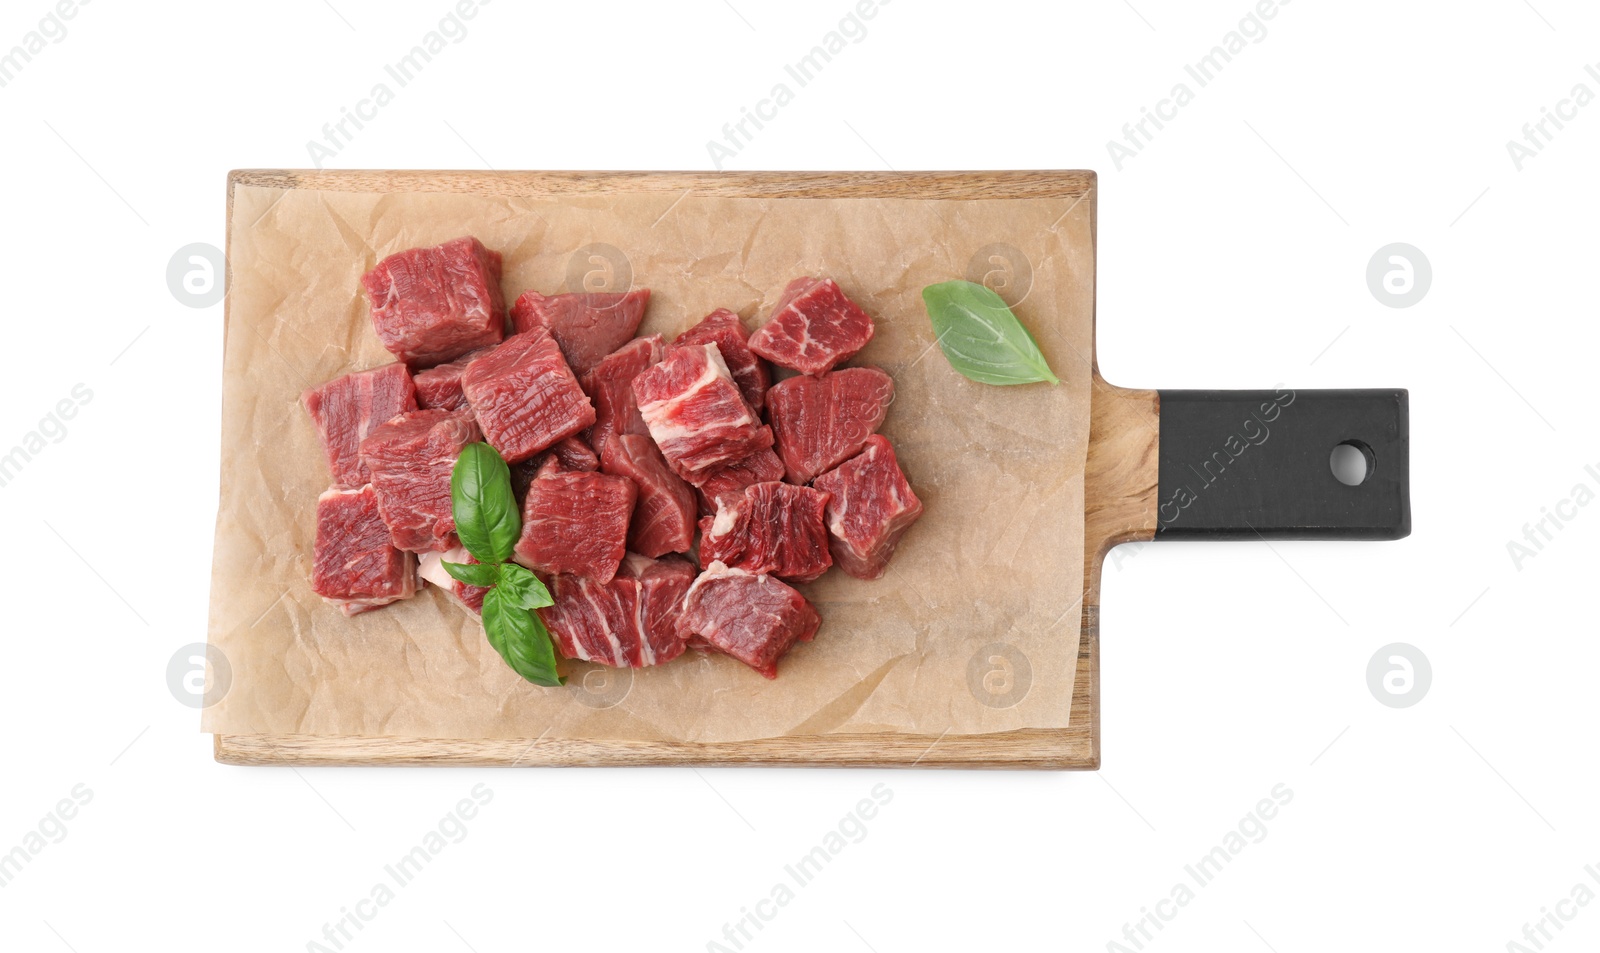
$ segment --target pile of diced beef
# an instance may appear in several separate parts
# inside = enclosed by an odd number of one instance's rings
[[[303,401],[322,437],[334,484],[318,501],[313,589],[351,615],[411,597],[422,581],[438,585],[470,610],[481,610],[484,591],[450,578],[442,561],[471,562],[455,533],[449,479],[462,447],[482,439],[509,463],[524,525],[513,558],[545,580],[555,604],[539,611],[565,658],[632,667],[667,663],[689,648],[726,653],[771,679],[784,652],[817,632],[820,615],[793,585],[813,582],[835,565],[861,580],[881,577],[901,537],[922,511],[887,439],[877,433],[894,395],[893,379],[873,367],[836,368],[873,338],[873,320],[829,278],[802,277],[790,283],[767,322],[751,335],[734,312],[719,308],[669,343],[659,335],[635,337],[649,301],[647,288],[620,294],[522,294],[508,310],[501,290],[501,255],[469,237],[389,256],[363,278],[376,334],[397,362],[346,375],[305,393]],[[798,373],[774,384],[770,363]]]

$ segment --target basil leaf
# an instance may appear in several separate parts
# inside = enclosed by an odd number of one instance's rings
[[[510,667],[526,680],[542,686],[554,687],[564,684],[564,679],[556,672],[556,660],[550,634],[537,614],[516,604],[502,587],[496,586],[485,595],[482,610],[482,618],[487,639]]]
[[[464,447],[452,471],[451,486],[453,513],[457,533],[466,549],[481,563],[502,563],[509,557],[520,533],[521,521],[511,487],[508,466],[496,451],[486,443],[473,443]]]
[[[533,572],[516,563],[505,563],[500,567],[499,588],[512,603],[526,609],[533,609],[553,605],[553,599],[545,586]]]
[[[926,286],[922,294],[939,345],[953,368],[973,381],[999,385],[1014,385],[1046,381],[1059,384],[1033,339],[999,295],[986,286],[967,281],[957,280]]]
[[[441,564],[451,577],[465,584],[480,587],[490,587],[496,585],[501,579],[501,565],[480,563],[465,564],[441,561]]]

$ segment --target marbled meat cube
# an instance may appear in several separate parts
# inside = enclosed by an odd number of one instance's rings
[[[717,309],[677,337],[674,345],[705,344],[710,343],[716,345],[741,393],[758,415],[763,410],[766,390],[771,384],[771,372],[764,361],[749,349],[749,334],[737,313],[727,309]]]
[[[670,553],[687,552],[691,547],[696,526],[696,503],[693,489],[673,472],[650,437],[624,433],[605,443],[601,458],[601,469],[606,473],[631,479],[638,493],[628,535],[628,550],[653,558]]]
[[[696,636],[714,649],[735,658],[770,679],[777,677],[777,661],[797,641],[810,641],[821,622],[819,614],[799,592],[772,576],[756,574],[714,563],[697,577],[685,596],[677,624],[679,634],[685,641]]]
[[[523,508],[523,524],[520,538],[515,547],[515,560],[530,569],[547,574],[567,573],[585,576],[601,584],[611,581],[625,553],[628,530],[637,492],[632,481],[600,472],[542,472],[529,486]]]
[[[595,471],[599,469],[599,458],[584,442],[575,437],[566,437],[533,457],[510,466],[510,476],[514,495],[518,502],[520,509],[532,480],[544,473],[583,471]]]
[[[747,457],[697,477],[698,512],[702,516],[714,515],[719,501],[741,499],[746,488],[756,483],[782,481],[785,475],[784,465],[778,456],[770,448],[760,450]]]
[[[664,358],[634,378],[633,387],[641,415],[658,447],[677,473],[689,480],[772,445],[773,434],[740,394],[715,344],[668,347]]]
[[[461,545],[455,533],[451,488],[451,474],[463,447],[480,439],[479,429],[468,412],[440,410],[419,410],[401,414],[374,429],[361,444],[361,459],[369,469],[383,519],[389,527],[396,547],[410,552],[444,551]]]
[[[768,391],[768,405],[776,452],[783,461],[789,481],[804,484],[859,452],[884,420],[894,395],[894,384],[889,375],[874,367],[840,369],[818,377],[797,376],[778,383]]]
[[[360,459],[359,444],[374,427],[403,412],[418,409],[411,375],[403,364],[393,363],[375,369],[348,374],[305,392],[301,400],[317,428],[336,486],[357,487],[370,483],[370,473]]]
[[[594,471],[600,469],[600,461],[598,455],[586,444],[576,437],[566,437],[554,444],[539,456],[546,466],[554,463],[554,468],[561,471]]]
[[[909,485],[890,442],[881,435],[872,435],[862,451],[838,467],[816,478],[812,487],[830,493],[826,515],[833,561],[851,576],[866,580],[881,578],[902,537],[923,512],[923,506]]]
[[[580,382],[593,403],[597,418],[588,435],[589,444],[597,454],[603,451],[605,441],[615,434],[649,435],[649,431],[640,414],[632,386],[633,379],[648,368],[660,362],[665,354],[661,335],[651,335],[635,339],[608,355],[581,377]]]
[[[554,604],[537,610],[553,636],[562,657],[620,667],[640,667],[663,664],[681,655],[686,643],[677,626],[682,600],[696,576],[694,566],[682,557],[670,556],[657,560],[630,552],[623,561],[615,577],[608,584],[577,575],[555,575],[549,585]]]
[[[508,463],[517,463],[594,424],[595,411],[565,361],[555,341],[544,328],[515,335],[470,363],[462,376],[462,386],[486,439]]]
[[[370,300],[372,323],[379,339],[392,354],[413,367],[427,367],[452,360],[469,351],[499,343],[505,335],[506,310],[500,284],[502,255],[487,249],[473,237],[463,237],[432,247],[411,249],[387,257],[361,279]]]
[[[534,291],[524,292],[514,304],[511,313],[515,331],[521,333],[536,327],[546,328],[558,343],[573,371],[580,376],[633,338],[641,321],[651,293],[647,288],[621,293],[577,293],[546,296]]]
[[[318,498],[312,581],[312,590],[329,602],[340,606],[345,615],[353,615],[414,596],[416,581],[413,554],[396,549],[379,511],[377,494],[371,485],[353,489],[331,488]]]
[[[702,568],[716,562],[753,573],[774,575],[792,582],[810,582],[821,576],[832,563],[824,514],[830,496],[821,490],[775,482],[750,485],[740,500],[720,503],[716,515],[699,520],[702,533],[699,554]]]
[[[412,377],[416,392],[417,407],[421,409],[471,410],[462,387],[461,380],[468,364],[477,357],[488,352],[489,348],[481,348],[467,353],[450,362],[417,372]]]
[[[788,285],[768,321],[750,337],[749,348],[755,354],[779,365],[812,375],[824,373],[863,349],[875,334],[871,316],[846,296],[833,279],[800,277]]]

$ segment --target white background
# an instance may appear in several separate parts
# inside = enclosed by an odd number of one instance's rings
[[[8,600],[0,697],[7,765],[0,789],[0,853],[18,844],[79,783],[94,797],[0,894],[0,947],[42,950],[305,950],[480,782],[494,799],[346,950],[705,949],[877,784],[894,799],[746,950],[1106,949],[1279,783],[1294,800],[1144,948],[1158,950],[1499,950],[1571,893],[1600,855],[1595,804],[1596,554],[1600,506],[1588,506],[1520,568],[1506,546],[1583,483],[1600,492],[1593,391],[1598,103],[1585,108],[1518,171],[1505,147],[1580,82],[1599,94],[1600,14],[1579,0],[1293,3],[1121,171],[1106,149],[1252,8],[1248,1],[894,2],[726,166],[752,169],[1095,168],[1099,175],[1099,365],[1112,383],[1164,387],[1409,387],[1414,534],[1402,543],[1171,544],[1119,550],[1105,569],[1101,773],[792,770],[286,770],[221,767],[164,678],[173,652],[204,637],[216,477],[222,306],[191,310],[168,293],[165,266],[181,245],[224,242],[224,174],[232,167],[306,167],[307,147],[451,9],[448,0],[122,4],[96,0],[0,91],[6,185],[0,231],[7,365],[0,448],[21,440],[79,382],[94,396],[0,494]],[[495,3],[328,164],[353,168],[710,169],[707,146],[851,10],[851,2]],[[1367,289],[1367,259],[1391,241],[1417,245],[1433,264],[1432,290],[1415,307],[1387,308]],[[1367,660],[1389,642],[1414,644],[1432,661],[1432,688],[1414,708],[1386,708],[1367,689]],[[8,0],[0,14],[0,52],[37,27],[48,0]],[[1572,906],[1554,950],[1600,943],[1600,904]]]

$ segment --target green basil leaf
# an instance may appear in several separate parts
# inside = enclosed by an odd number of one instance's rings
[[[1041,382],[1059,383],[1031,336],[999,295],[985,285],[958,280],[926,286],[922,294],[938,343],[952,367],[967,378],[983,383],[1011,385]]]
[[[464,447],[453,469],[451,480],[453,514],[457,533],[466,549],[481,563],[502,563],[509,557],[520,533],[521,519],[511,487],[509,467],[496,451],[486,443],[473,443]]]
[[[553,599],[545,586],[532,571],[516,563],[505,563],[500,567],[499,588],[510,601],[524,609],[533,609],[553,605]]]
[[[440,561],[443,568],[455,579],[468,585],[480,587],[490,587],[497,584],[501,577],[501,565],[496,564],[474,563],[468,564]]]
[[[563,685],[564,679],[556,672],[556,658],[550,634],[537,614],[516,604],[502,587],[496,586],[485,595],[482,611],[482,618],[487,639],[510,667],[526,680],[539,685],[553,687]]]

